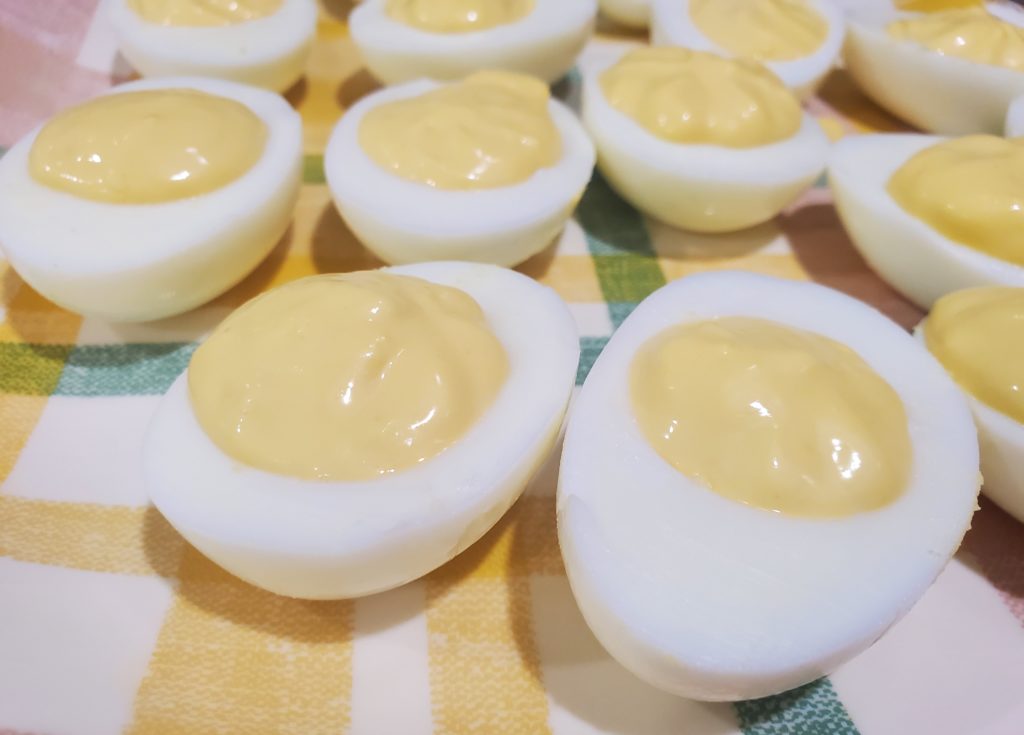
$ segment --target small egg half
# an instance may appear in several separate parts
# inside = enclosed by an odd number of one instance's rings
[[[171,524],[206,556],[244,580],[278,594],[309,599],[349,598],[386,590],[425,575],[468,547],[487,531],[513,503],[555,444],[574,384],[579,354],[577,328],[564,302],[553,291],[516,272],[483,264],[436,262],[354,274],[316,276],[284,285],[253,300],[229,317],[197,351],[188,370],[172,385],[156,412],[144,443],[143,464],[150,499]],[[406,294],[357,294],[359,309],[326,308],[343,302],[317,298],[352,286],[352,277],[411,280],[417,288],[448,287],[418,303]],[[455,438],[420,451],[420,428],[457,423],[462,427]],[[467,307],[477,326],[462,320],[442,332],[436,315]],[[354,338],[340,359],[331,343],[304,344],[311,334],[330,339],[331,333]],[[270,449],[243,456],[245,436],[274,440]],[[258,385],[234,379],[230,366],[240,358],[239,372],[262,376]],[[481,414],[465,413],[464,401],[482,397]],[[323,433],[314,428],[322,415],[333,417]],[[248,360],[250,350],[265,356],[259,365]],[[256,323],[239,320],[246,310],[256,314]],[[345,416],[349,408],[362,417],[353,424]],[[218,413],[221,398],[236,412]],[[217,338],[223,338],[213,353],[201,354]],[[296,349],[282,355],[277,346],[294,343]],[[485,371],[490,365],[500,366],[500,376]]]
[[[559,542],[573,592],[587,623],[604,646],[623,666],[656,687],[700,701],[761,698],[804,684],[830,672],[871,645],[920,598],[957,549],[974,513],[979,483],[977,438],[966,401],[936,361],[906,332],[867,305],[825,287],[739,272],[694,275],[671,283],[651,295],[624,321],[596,362],[574,404],[564,441],[557,500]],[[701,336],[687,349],[660,351],[667,338]],[[642,418],[647,410],[661,415],[656,445]],[[670,444],[696,464],[683,469],[662,450]],[[869,471],[871,494],[844,487]],[[718,410],[674,414],[678,400]],[[836,484],[821,493],[816,483],[793,495],[812,475]],[[756,377],[763,373],[781,381],[782,391]]]
[[[66,111],[23,137],[0,161],[0,248],[20,276],[45,297],[72,311],[113,321],[144,321],[182,313],[217,296],[242,279],[269,253],[288,228],[301,182],[302,140],[300,117],[279,95],[257,88],[216,79],[168,78],[138,81],[118,86],[106,95]]]
[[[204,0],[104,0],[106,11],[118,40],[120,52],[143,77],[188,76],[208,76],[262,87],[276,91],[287,90],[302,76],[314,36],[318,11],[314,0],[237,0],[221,3],[211,3]]]
[[[910,186],[910,194],[925,192],[930,180],[933,184],[929,190],[933,209],[956,217],[964,202],[952,197],[952,185],[958,182],[967,203],[973,205],[975,214],[960,215],[956,237],[908,211],[893,196],[888,186],[895,175],[917,155],[951,139],[919,134],[881,134],[845,137],[833,147],[829,165],[829,181],[841,221],[861,255],[884,280],[925,310],[944,294],[973,286],[995,285],[1024,286],[1024,254],[1014,238],[995,238],[1002,245],[998,256],[981,246],[971,247],[972,231],[982,222],[982,214],[1009,220],[1020,215],[1014,208],[1014,198],[1021,195],[1012,182],[1012,173],[999,178],[972,171],[977,164],[967,159],[960,168],[945,171],[947,185],[933,185],[939,180],[936,173],[926,173]],[[985,136],[995,149],[989,158],[1003,159],[1008,142]],[[1000,192],[993,187],[1001,180],[1006,188]]]
[[[569,71],[592,33],[597,12],[597,0],[465,0],[461,2],[433,4],[427,0],[366,0],[353,10],[349,18],[349,30],[370,72],[387,85],[423,78],[454,80],[481,69],[500,69],[530,74],[548,82],[556,81]]]

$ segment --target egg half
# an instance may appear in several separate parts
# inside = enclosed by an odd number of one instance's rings
[[[113,88],[112,95],[149,90],[195,90],[242,103],[267,126],[266,146],[254,165],[238,178],[213,191],[186,198],[150,204],[130,204],[91,200],[46,186],[29,174],[29,154],[42,125],[14,145],[0,161],[0,247],[18,274],[44,296],[69,310],[114,321],[145,321],[184,312],[215,297],[242,279],[266,256],[287,230],[301,181],[302,139],[300,117],[280,96],[260,89],[221,80],[197,78],[171,78],[136,81]]]
[[[307,480],[245,466],[223,452],[200,427],[190,398],[187,372],[173,384],[156,412],[146,438],[143,460],[146,482],[152,501],[174,527],[209,558],[248,582],[282,595],[319,599],[356,597],[392,588],[422,576],[461,552],[486,532],[513,503],[556,442],[575,378],[579,354],[577,330],[567,307],[553,291],[516,272],[481,264],[441,262],[386,269],[388,273],[413,277],[462,290],[480,305],[488,325],[508,354],[508,374],[492,404],[461,438],[437,455],[404,471],[358,482]]]
[[[526,73],[550,82],[557,80],[569,71],[592,33],[597,9],[596,0],[536,0],[527,14],[513,21],[486,28],[461,32],[441,32],[422,29],[392,18],[388,11],[389,0],[366,0],[353,10],[349,18],[349,31],[370,72],[387,85],[423,78],[454,80],[483,69],[498,69]]]
[[[921,308],[928,309],[941,295],[973,286],[995,285],[1024,286],[1024,268],[953,240],[903,209],[887,191],[887,184],[893,174],[915,154],[945,139],[940,137],[915,134],[878,134],[843,138],[834,146],[829,163],[829,179],[838,213],[855,246],[871,267],[886,281]]]
[[[760,58],[754,53],[740,53],[738,49],[729,49],[709,38],[694,20],[690,0],[651,0],[651,42],[656,45],[674,45],[726,55],[746,56],[762,62],[801,98],[811,96],[834,65],[841,51],[845,34],[844,14],[828,0],[805,0],[794,5],[802,5],[821,18],[825,26],[825,35],[820,45],[804,56],[783,60]],[[759,0],[748,0],[750,13],[755,13],[749,23],[758,23],[756,14]],[[786,3],[777,3],[780,12],[787,12]],[[746,10],[740,3],[737,10]]]
[[[143,77],[188,76],[209,76],[262,87],[276,91],[287,90],[302,76],[316,30],[317,8],[315,0],[282,0],[275,11],[262,17],[223,25],[167,25],[146,20],[134,9],[132,0],[105,0],[105,9],[117,38],[120,52]]]
[[[565,105],[553,99],[548,102],[548,110],[561,140],[561,156],[554,165],[539,169],[524,181],[512,185],[471,190],[444,189],[405,179],[383,168],[368,156],[360,143],[360,127],[365,116],[377,107],[400,100],[413,98],[440,88],[440,82],[420,80],[376,91],[361,100],[340,119],[329,140],[324,161],[327,182],[342,217],[363,244],[385,261],[394,264],[446,259],[493,263],[506,266],[516,265],[550,245],[567,222],[591,175],[595,160],[594,146],[576,117]]]
[[[866,305],[824,287],[737,272],[696,275],[671,283],[650,296],[626,319],[597,360],[577,398],[566,431],[557,496],[558,536],[572,590],[587,622],[605,648],[628,669],[657,688],[703,701],[760,698],[804,684],[828,673],[873,643],[920,598],[958,547],[975,507],[979,481],[977,440],[967,404],[937,362],[902,329]],[[802,517],[764,510],[719,495],[668,464],[641,433],[630,397],[630,370],[637,353],[649,339],[676,325],[733,316],[753,317],[826,337],[850,348],[893,389],[905,408],[912,456],[910,479],[898,499],[876,510],[835,518]],[[720,436],[742,462],[745,444],[733,436]]]

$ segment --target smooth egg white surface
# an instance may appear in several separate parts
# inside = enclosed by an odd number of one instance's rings
[[[714,145],[673,143],[657,137],[629,116],[610,105],[598,79],[606,66],[589,69],[583,83],[582,118],[597,148],[600,170],[616,190],[638,209],[670,225],[697,232],[727,232],[746,228],[769,220],[790,204],[819,177],[825,167],[829,146],[828,138],[814,118],[804,111],[800,128],[792,137],[772,144],[748,148],[732,148]]]
[[[631,28],[647,28],[649,24],[651,11],[651,0],[599,0],[600,11],[605,16],[616,23]]]
[[[977,441],[970,413],[960,392],[931,355],[898,326],[864,304],[824,287],[738,272],[695,275],[669,284],[645,300],[622,324],[596,362],[574,404],[565,437],[557,499],[559,539],[571,587],[585,619],[602,644],[624,666],[654,686],[686,697],[705,700],[735,700],[762,697],[804,684],[826,674],[873,643],[919,599],[958,547],[975,507],[979,482]],[[904,495],[880,510],[836,519],[799,518],[762,510],[724,498],[683,475],[661,458],[641,434],[630,404],[629,373],[636,352],[646,341],[675,324],[727,316],[752,316],[820,334],[848,345],[892,386],[905,404],[913,453],[912,476]],[[744,445],[724,436],[739,456]]]
[[[19,275],[41,294],[69,310],[114,321],[144,321],[181,313],[212,299],[242,279],[268,254],[288,228],[301,181],[302,137],[300,116],[278,95],[256,88],[215,79],[168,78],[137,81],[115,87],[109,94],[155,89],[193,89],[239,101],[255,113],[267,125],[268,135],[264,152],[254,166],[235,181],[202,195],[155,204],[119,204],[86,199],[39,184],[29,173],[28,157],[40,125],[8,151],[0,161],[0,246]]]
[[[886,191],[889,178],[914,154],[941,141],[942,137],[914,134],[879,134],[846,137],[834,145],[829,164],[829,180],[839,215],[854,244],[871,267],[887,282],[923,309],[929,309],[937,298],[953,291],[976,286],[995,285],[1024,286],[1024,268],[952,240],[903,209]]]
[[[143,77],[188,76],[209,76],[280,91],[288,89],[302,76],[316,28],[317,8],[315,0],[282,0],[281,8],[268,16],[231,25],[202,27],[164,26],[144,21],[128,4],[127,0],[104,0],[106,12],[117,36],[120,52]]]
[[[1014,100],[1011,104],[1008,109],[1005,127],[1005,136],[1012,137],[1024,136],[1024,95]]]
[[[1024,424],[979,400],[967,391],[963,390],[972,412],[978,436],[981,471],[983,478],[982,492],[1020,522],[1024,521]],[[925,318],[915,330],[915,336],[925,345],[924,333]]]
[[[386,12],[386,0],[366,0],[353,10],[348,21],[351,36],[371,73],[387,85],[423,78],[454,81],[481,69],[500,69],[533,75],[549,82],[557,80],[569,71],[592,33],[597,9],[596,0],[538,0],[530,13],[514,22],[478,31],[454,33],[438,33],[422,30],[392,19]]]
[[[359,142],[359,128],[365,115],[376,106],[430,92],[442,85],[431,80],[419,80],[375,92],[361,100],[342,117],[332,133],[324,157],[326,179],[341,216],[365,246],[388,263],[396,264],[436,260],[462,260],[510,266],[520,263],[550,245],[567,222],[591,176],[595,160],[594,146],[574,114],[563,104],[552,98],[548,109],[561,136],[562,157],[555,165],[538,170],[526,181],[510,186],[472,190],[447,190],[408,180],[378,166],[365,152]]]
[[[577,329],[565,303],[551,290],[514,271],[479,264],[441,262],[390,269],[393,273],[413,276],[464,290],[480,304],[492,329],[508,353],[510,374],[493,404],[467,434],[437,456],[409,470],[366,482],[318,482],[275,474],[241,465],[221,451],[206,435],[194,417],[185,374],[174,383],[158,409],[146,439],[143,461],[147,485],[152,501],[178,531],[208,557],[242,579],[281,595],[318,599],[349,598],[389,589],[424,575],[455,556],[483,535],[511,506],[555,443],[575,380],[579,354]]]
[[[889,22],[914,15],[876,8],[870,12],[855,12],[847,18],[848,31],[844,54],[845,67],[860,88],[879,105],[909,123],[925,131],[946,135],[981,133],[1002,134],[1009,104],[1014,98],[1024,94],[1024,73],[938,53],[910,41],[893,38],[885,30]]]
[[[786,61],[762,61],[764,65],[772,71],[801,98],[811,96],[834,65],[841,51],[845,34],[844,13],[827,0],[807,0],[809,5],[826,20],[827,34],[821,46],[809,56]],[[678,46],[717,53],[726,56],[734,55],[706,37],[691,19],[689,0],[651,0],[651,40],[654,45]]]

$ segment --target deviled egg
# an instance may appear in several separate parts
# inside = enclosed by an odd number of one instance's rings
[[[940,366],[916,340],[871,307],[822,286],[738,272],[723,272],[686,277],[655,292],[626,319],[595,363],[576,400],[566,431],[557,496],[559,540],[571,587],[585,619],[602,644],[624,666],[656,687],[697,700],[732,700],[762,697],[807,683],[829,672],[873,643],[920,598],[956,550],[975,510],[979,482],[977,438],[966,401]]]
[[[775,75],[756,62],[674,47],[632,49],[609,67],[596,67],[584,77],[582,118],[596,145],[600,169],[615,189],[639,209],[669,224],[696,232],[719,232],[743,229],[771,219],[809,187],[824,169],[829,142],[818,123],[800,107],[799,102]]]
[[[180,313],[207,301],[243,279],[271,250],[288,228],[300,184],[302,151],[301,124],[298,114],[276,93],[220,80],[195,78],[141,80],[116,87],[110,93],[64,111],[26,135],[0,159],[0,248],[20,276],[45,297],[72,311],[116,321],[149,320]]]
[[[317,8],[315,0],[232,0],[228,2],[210,2],[206,0],[105,0],[107,13],[117,37],[120,51],[143,77],[184,76],[191,75],[215,77],[281,91],[290,87],[302,76],[316,28]]]
[[[651,0],[651,36],[653,44],[678,46],[755,60],[764,64],[801,98],[810,96],[834,65],[843,45],[845,27],[843,13],[827,0]]]
[[[1024,139],[1006,139],[982,135],[953,139],[915,134],[883,134],[846,137],[834,147],[829,166],[829,180],[841,219],[855,246],[874,270],[900,292],[926,310],[941,296],[960,289],[985,285],[1024,286],[1024,245],[1019,234],[1024,226]]]
[[[387,85],[423,78],[455,80],[482,69],[500,69],[530,74],[551,83],[568,72],[592,33],[597,9],[596,0],[423,0],[367,0],[353,10],[349,19],[349,31],[370,72]]]
[[[651,0],[599,0],[600,12],[615,23],[631,28],[647,28],[650,22],[651,6]]]
[[[178,531],[208,557],[246,581],[281,595],[320,599],[354,597],[388,589],[424,575],[474,543],[508,510],[556,442],[575,378],[579,351],[575,322],[555,292],[514,271],[479,264],[440,262],[365,272],[316,276],[295,281],[255,298],[228,317],[196,351],[186,373],[174,383],[158,408],[146,439],[143,462],[151,500]]]
[[[928,317],[918,326],[917,334],[968,396],[978,433],[984,493],[1017,519],[1024,522],[1024,371],[1024,288],[982,287],[948,294],[937,301]]]
[[[512,266],[548,247],[565,225],[591,176],[595,158],[594,147],[572,111],[551,97],[547,85],[530,76],[490,70],[449,85],[423,79],[378,91],[364,98],[342,117],[332,134],[325,153],[326,179],[342,217],[365,245],[388,264],[453,259]]]
[[[1007,3],[914,14],[885,9],[852,13],[848,18],[848,36],[844,54],[845,66],[860,88],[885,109],[925,131],[942,134],[1001,133],[1010,101],[1024,92],[1024,13]]]

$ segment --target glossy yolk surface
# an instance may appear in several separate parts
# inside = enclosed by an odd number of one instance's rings
[[[692,21],[707,38],[733,54],[765,61],[784,61],[798,59],[814,53],[826,40],[828,33],[828,22],[805,0],[690,0],[690,13]]]
[[[284,0],[127,0],[129,7],[145,21],[156,25],[191,27],[226,26],[257,19],[271,15],[279,9]]]
[[[422,30],[438,33],[456,33],[485,30],[514,22],[528,15],[534,8],[535,0],[387,0],[386,12],[392,19]]]
[[[1009,23],[991,14],[983,7],[970,7],[931,13],[893,22],[887,26],[888,33],[894,38],[912,41],[940,54],[953,56],[988,65],[1000,66],[1024,72],[1024,28]]]

